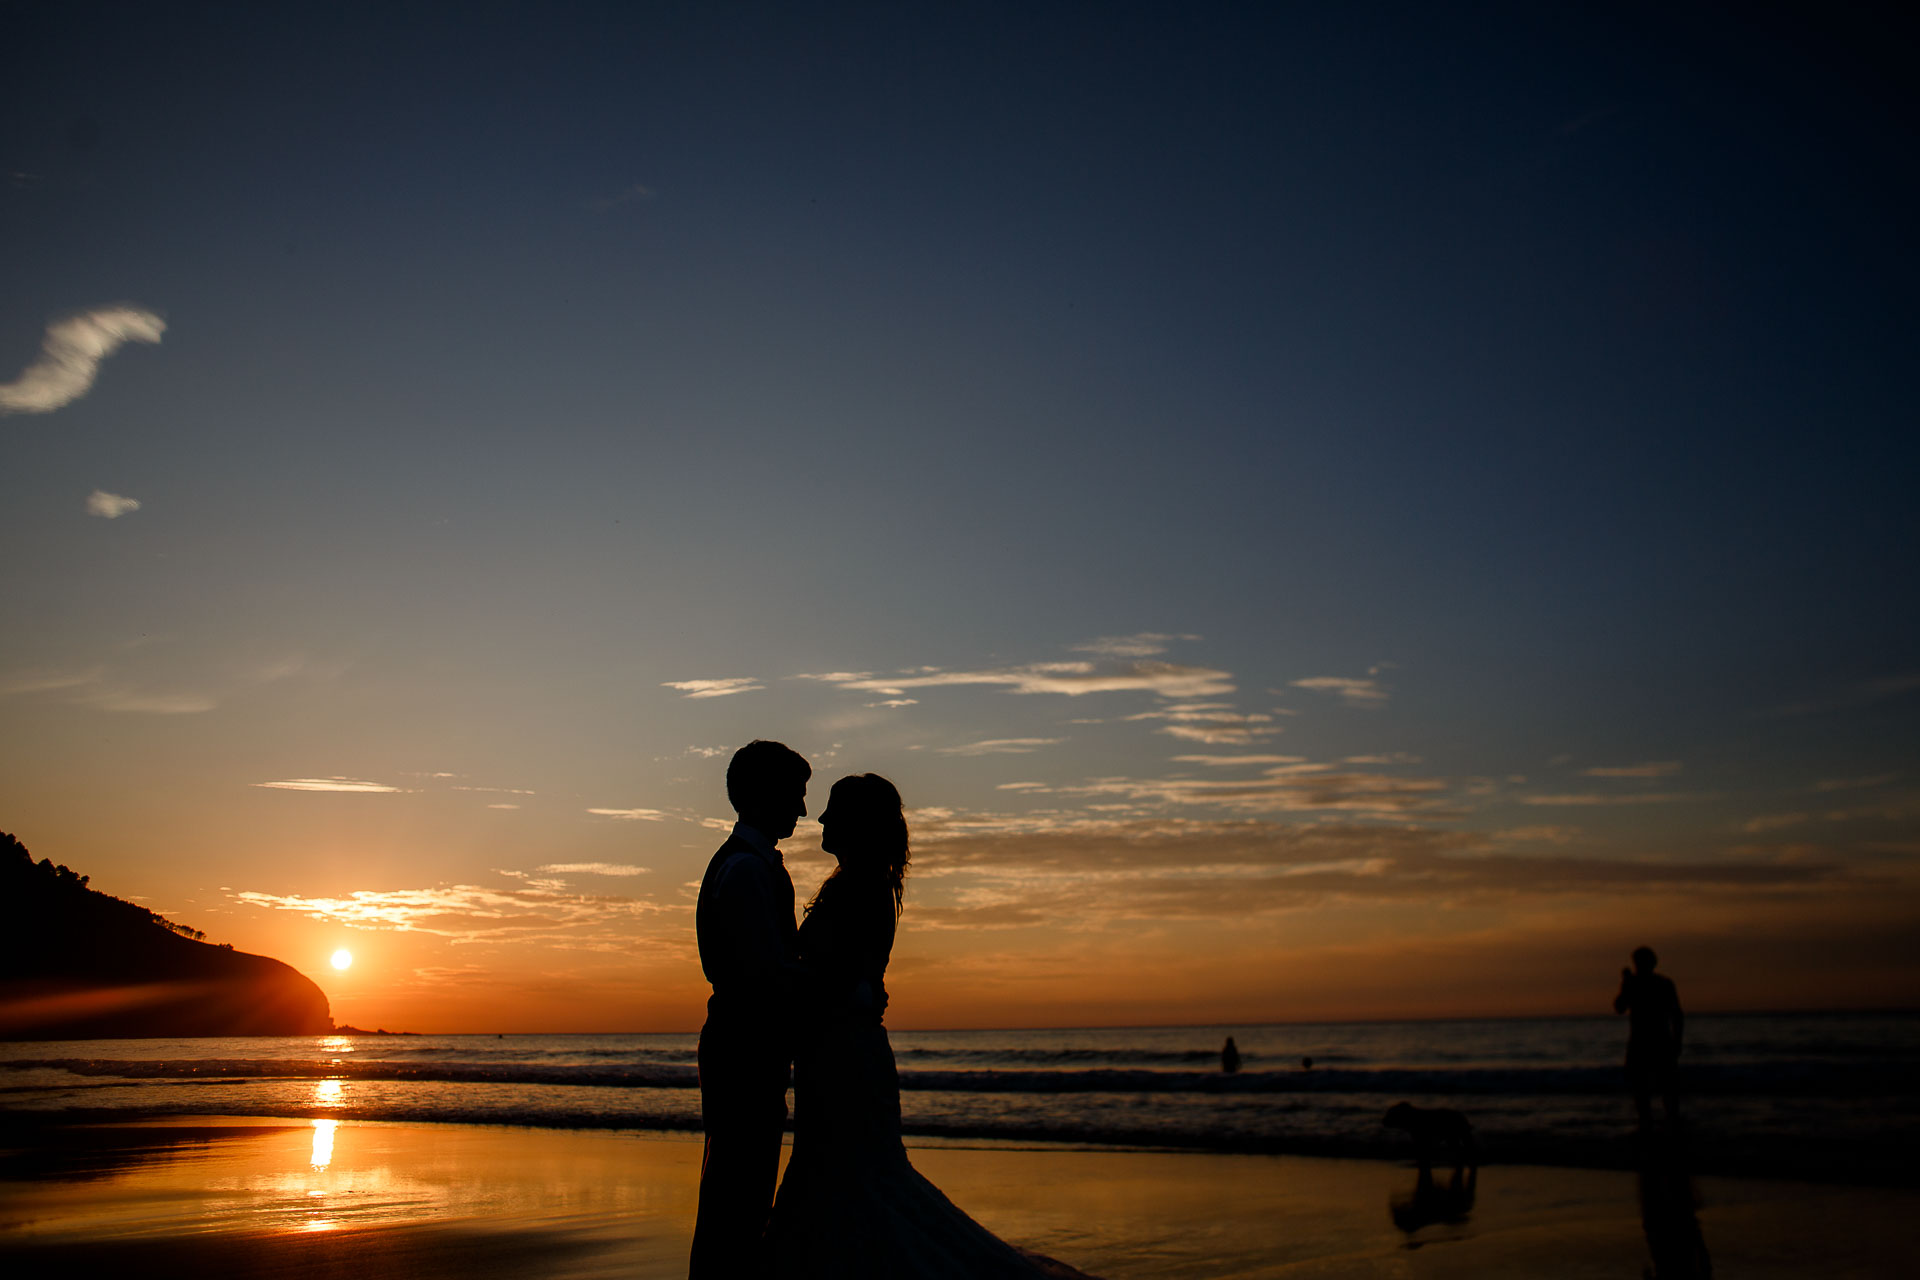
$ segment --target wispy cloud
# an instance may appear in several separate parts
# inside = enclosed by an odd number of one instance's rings
[[[131,512],[139,510],[142,504],[137,499],[96,489],[88,496],[85,506],[88,514],[107,519],[116,519]]]
[[[1077,651],[1093,653],[1108,657],[1147,657],[1165,652],[1172,643],[1180,641],[1197,641],[1201,638],[1197,635],[1142,632],[1127,636],[1105,637],[1070,647]]]
[[[1662,761],[1623,766],[1597,766],[1581,770],[1583,776],[1602,778],[1650,779],[1669,777],[1680,772],[1684,766],[1678,761]]]
[[[591,808],[586,811],[593,815],[608,817],[622,821],[662,821],[668,816],[664,811],[647,808]]]
[[[540,872],[554,874],[587,874],[610,877],[627,877],[650,874],[651,868],[626,864],[615,864],[596,862],[549,864],[535,869]]]
[[[1822,793],[1878,787],[1894,781],[1900,776],[1898,772],[1887,772],[1863,777],[1821,779],[1814,784],[1813,790]]]
[[[1741,825],[1741,831],[1750,834],[1757,834],[1803,824],[1810,820],[1811,815],[1804,812],[1792,812],[1753,817]]]
[[[922,669],[885,676],[847,672],[802,675],[796,678],[818,680],[847,689],[898,697],[911,689],[983,685],[1002,687],[1015,695],[1054,694],[1073,696],[1112,691],[1145,691],[1167,698],[1211,697],[1233,692],[1230,672],[1164,662],[1138,660],[1103,669],[1088,661],[1047,662],[978,670],[952,671]]]
[[[1199,764],[1210,767],[1231,767],[1279,764],[1297,764],[1306,762],[1308,757],[1260,754],[1229,755],[1217,754],[1189,754],[1172,757],[1175,762]]]
[[[241,902],[262,908],[293,912],[330,923],[368,929],[423,933],[463,943],[510,940],[597,951],[628,951],[645,943],[634,935],[633,921],[649,915],[686,911],[682,904],[661,904],[642,899],[593,895],[567,891],[562,881],[533,879],[524,873],[501,872],[519,883],[510,889],[462,884],[386,891],[360,890],[336,897],[242,891],[233,896]]]
[[[938,748],[940,754],[963,756],[980,756],[996,754],[1029,754],[1042,747],[1056,745],[1065,740],[1058,738],[1017,738],[984,740],[968,744]]]
[[[1241,714],[1225,703],[1187,703],[1127,716],[1128,721],[1162,720],[1167,722],[1155,731],[1180,739],[1210,745],[1248,745],[1281,731],[1267,714]]]
[[[159,343],[167,325],[151,311],[128,305],[97,307],[56,321],[47,327],[39,359],[27,367],[14,382],[0,384],[0,413],[49,413],[83,396],[91,389],[101,362],[126,342]]]
[[[20,673],[0,681],[0,696],[55,693],[64,695],[64,701],[94,710],[151,714],[191,714],[205,712],[217,705],[215,699],[199,692],[144,689],[113,679],[100,667],[82,671],[41,671]]]
[[[881,708],[896,709],[908,706],[918,705],[918,700],[910,698],[894,698],[863,704],[869,708]]]
[[[1760,718],[1781,718],[1821,713],[1874,703],[1920,691],[1920,672],[1906,672],[1854,683],[1826,696],[1778,706],[1757,713]]]
[[[255,787],[304,792],[327,792],[369,794],[388,794],[403,793],[406,789],[368,780],[337,776],[329,778],[306,778],[288,779],[249,784]]]
[[[1215,807],[1238,813],[1343,812],[1404,819],[1444,807],[1447,784],[1437,779],[1397,777],[1315,763],[1290,763],[1266,767],[1254,778],[1221,779],[1169,778],[1160,779],[1100,778],[1076,786],[1055,788],[1062,794],[1125,799],[1137,804]]]
[[[1302,678],[1290,682],[1292,687],[1337,695],[1349,705],[1372,707],[1383,705],[1388,699],[1388,694],[1375,679],[1350,678],[1329,676]]]
[[[1698,794],[1669,792],[1641,792],[1621,794],[1610,793],[1606,794],[1590,793],[1541,795],[1522,797],[1520,802],[1527,805],[1557,807],[1596,806],[1630,806],[1681,802],[1701,799]]]
[[[654,199],[656,194],[651,188],[636,182],[624,188],[612,196],[594,199],[587,202],[587,206],[592,212],[604,214],[614,209],[629,205],[648,202]]]
[[[663,682],[663,686],[683,691],[688,698],[712,698],[764,689],[764,685],[758,682],[757,677],[732,677],[728,678],[712,678],[670,682]]]

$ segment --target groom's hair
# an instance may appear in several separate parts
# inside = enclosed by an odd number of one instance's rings
[[[803,787],[811,775],[811,767],[803,757],[781,743],[768,740],[754,740],[734,753],[729,764],[726,778],[729,801],[737,813],[744,814],[753,809],[769,795],[797,783]]]

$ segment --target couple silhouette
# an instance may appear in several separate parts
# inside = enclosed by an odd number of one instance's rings
[[[697,1049],[705,1145],[690,1268],[692,1280],[741,1277],[1087,1277],[1073,1269],[1005,1243],[977,1224],[912,1168],[902,1143],[898,1078],[883,1018],[887,1003],[884,976],[903,904],[909,842],[901,796],[890,781],[871,773],[841,778],[820,817],[822,849],[838,861],[795,927],[795,891],[778,847],[804,815],[811,766],[781,743],[757,739],[732,755],[726,789],[739,820],[706,869],[697,902],[696,925],[701,964],[713,991]],[[779,1166],[789,1078],[793,1087],[793,1151],[782,1181]]]

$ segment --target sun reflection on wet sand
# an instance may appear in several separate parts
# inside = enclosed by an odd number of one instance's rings
[[[310,1167],[315,1170],[325,1170],[331,1163],[333,1156],[335,1132],[339,1122],[331,1120],[317,1120],[313,1121],[314,1129],[310,1162]]]

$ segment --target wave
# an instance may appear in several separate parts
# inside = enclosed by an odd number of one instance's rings
[[[1526,1096],[1615,1094],[1623,1087],[1618,1067],[1387,1068],[1225,1072],[1104,1068],[1033,1070],[901,1069],[902,1091],[968,1093],[1090,1094],[1322,1094],[1417,1096]],[[570,1064],[242,1059],[141,1060],[64,1058],[12,1060],[0,1065],[13,1070],[61,1071],[73,1076],[130,1080],[348,1080],[566,1086],[614,1089],[692,1089],[698,1086],[697,1068],[668,1060],[620,1065]],[[1905,1062],[1837,1065],[1831,1062],[1800,1061],[1742,1065],[1694,1064],[1682,1068],[1683,1088],[1693,1095],[1829,1097],[1912,1096],[1920,1092],[1920,1064]]]

